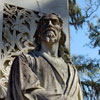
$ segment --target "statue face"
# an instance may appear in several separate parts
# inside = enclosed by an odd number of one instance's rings
[[[49,14],[45,16],[44,17],[41,22],[41,25],[39,31],[40,29],[40,35],[39,33],[41,41],[49,42],[50,43],[54,43],[59,41],[61,36],[61,29],[60,22],[57,16],[52,14]]]

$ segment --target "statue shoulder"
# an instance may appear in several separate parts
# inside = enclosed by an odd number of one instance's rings
[[[33,59],[33,61],[35,57],[37,57],[36,51],[33,50],[27,53],[24,52],[17,56],[18,57],[23,58],[21,59],[25,59],[29,61],[31,60],[29,59]]]
[[[31,67],[35,65],[36,61],[35,58],[36,60],[37,55],[32,51],[33,52],[25,53],[21,53],[21,54],[16,56],[13,62],[14,65],[15,62],[18,63],[24,64],[24,63],[29,65],[29,67]]]

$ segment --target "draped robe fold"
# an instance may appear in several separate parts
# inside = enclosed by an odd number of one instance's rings
[[[23,54],[16,57],[13,62],[10,73],[9,78],[8,86],[8,90],[6,100],[83,100],[82,95],[82,93],[78,77],[77,71],[73,65],[69,63],[65,63],[63,59],[61,58],[53,58],[53,59],[46,56],[41,55],[38,53],[30,52],[32,53],[27,54]]]

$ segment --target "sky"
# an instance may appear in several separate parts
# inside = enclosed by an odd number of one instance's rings
[[[86,31],[83,27],[83,29],[79,29],[77,32],[74,28],[75,27],[70,27],[70,36],[71,34],[70,39],[70,43],[71,55],[83,55],[87,57],[94,58],[100,58],[100,55],[99,57],[98,52],[99,48],[90,48],[87,44],[89,43],[89,39],[86,33],[87,30],[86,28]]]
[[[88,46],[87,45],[89,42],[90,41],[88,37],[88,33],[86,32],[88,32],[88,28],[87,25],[84,24],[83,28],[81,30],[81,28],[76,31],[74,27],[70,26],[70,45],[71,55],[83,55],[87,57],[95,59],[93,58],[100,58],[100,55],[98,55],[98,50],[100,50],[100,48],[91,48]],[[78,5],[81,7],[84,5],[84,0],[77,0]],[[97,14],[100,10],[99,8],[99,10],[96,12]]]

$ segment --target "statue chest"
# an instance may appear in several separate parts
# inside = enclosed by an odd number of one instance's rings
[[[46,59],[42,57],[39,57],[37,63],[38,67],[37,68],[37,74],[39,78],[41,86],[43,87],[48,91],[50,91],[56,93],[63,93],[65,89],[66,85],[66,83],[68,76],[68,71],[67,64],[62,60],[64,59],[55,59],[57,58],[53,59],[52,58],[48,59],[46,57]]]

